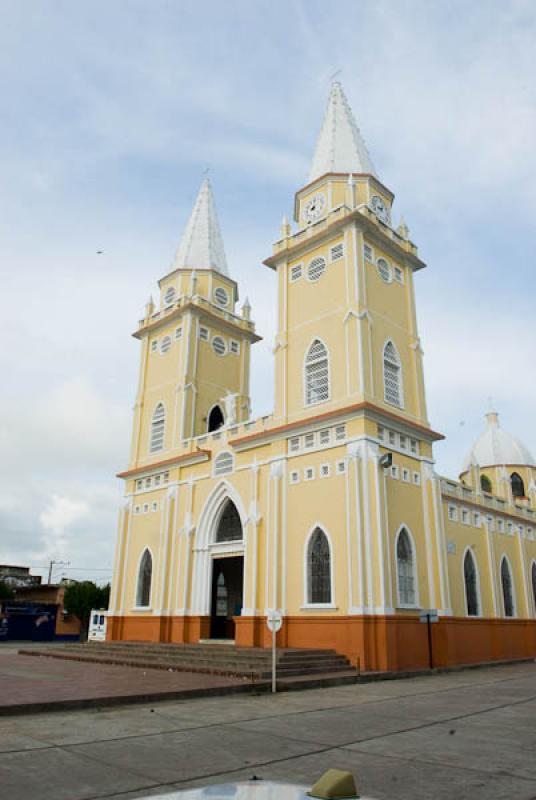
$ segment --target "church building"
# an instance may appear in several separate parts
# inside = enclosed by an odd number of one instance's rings
[[[140,342],[140,365],[128,467],[123,473],[126,501],[120,514],[107,633],[109,639],[183,643],[228,639],[238,647],[269,646],[271,635],[265,622],[270,609],[280,610],[284,621],[277,640],[283,647],[336,649],[366,670],[400,670],[429,665],[428,626],[421,623],[422,610],[437,612],[438,621],[431,626],[436,666],[536,657],[536,462],[527,449],[500,426],[497,414],[488,412],[485,429],[470,451],[458,481],[436,474],[432,446],[443,437],[428,422],[422,357],[413,283],[425,266],[404,222],[395,228],[392,222],[393,193],[379,178],[339,81],[333,83],[307,183],[295,193],[294,227],[284,219],[279,238],[264,263],[277,283],[274,410],[270,417],[252,418],[249,381],[251,347],[259,340],[248,301],[239,306],[239,289],[228,266],[209,179],[203,183],[170,270],[159,281],[158,303],[149,302],[133,336]]]

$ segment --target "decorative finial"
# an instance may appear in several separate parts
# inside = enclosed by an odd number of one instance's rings
[[[246,297],[244,303],[242,307],[242,317],[247,320],[251,319],[250,318],[251,312],[251,306],[248,297]]]
[[[342,72],[342,70],[341,69],[337,69],[330,77],[330,82],[331,84],[335,83],[337,78]]]
[[[288,219],[285,214],[282,219],[280,230],[280,234],[282,239],[288,238],[291,234],[292,230]]]
[[[145,308],[146,314],[146,318],[150,318],[153,313],[155,308],[154,300],[151,294],[148,301],[146,304]]]
[[[197,285],[198,279],[196,270],[194,269],[191,274],[190,287],[190,296],[193,296],[192,297],[196,294],[197,290]]]
[[[409,240],[410,231],[403,217],[401,216],[399,225],[397,229],[397,233],[405,240]]]
[[[346,190],[346,204],[350,209],[354,209],[356,205],[356,200],[355,187],[356,183],[352,173],[349,173]]]

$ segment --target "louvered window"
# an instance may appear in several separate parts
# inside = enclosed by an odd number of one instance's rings
[[[165,422],[165,412],[163,404],[161,403],[157,405],[153,415],[151,426],[150,452],[155,452],[163,449],[164,444]]]
[[[164,297],[164,302],[165,306],[168,306],[172,304],[175,298],[175,290],[171,285],[166,291]]]
[[[385,282],[390,283],[392,279],[392,275],[390,266],[386,260],[380,257],[377,262],[378,272],[380,276]]]
[[[294,282],[300,279],[302,275],[302,266],[303,265],[299,264],[292,267],[290,273],[290,278],[291,282]]]
[[[328,353],[326,348],[320,340],[316,339],[311,345],[307,354],[305,366],[305,405],[311,405],[329,400],[329,372]]]
[[[165,354],[166,353],[170,350],[172,342],[171,337],[168,335],[163,338],[161,343],[160,350],[161,354]]]
[[[175,331],[175,339],[180,339],[182,335],[182,327],[178,327]]]
[[[216,458],[214,464],[214,476],[220,476],[229,473],[233,471],[233,457],[232,453],[226,452],[221,452]]]
[[[464,576],[466,600],[466,610],[468,616],[479,616],[479,610],[478,587],[476,565],[472,554],[469,549],[466,553],[464,561]]]
[[[212,339],[212,347],[214,351],[217,355],[222,356],[226,354],[227,347],[225,342],[222,337],[217,336]]]
[[[317,257],[312,260],[308,265],[307,274],[308,279],[313,282],[318,281],[324,272],[326,267],[326,260],[322,257]]]
[[[415,605],[416,601],[415,572],[415,562],[412,544],[409,536],[406,530],[402,529],[398,537],[397,544],[397,567],[399,604],[403,606],[411,605]]]
[[[384,392],[384,401],[402,408],[401,373],[400,360],[397,352],[392,342],[388,342],[384,347],[383,358]]]
[[[374,258],[373,250],[371,246],[365,243],[364,248],[364,252],[365,260],[370,261],[368,262],[373,262]]]
[[[344,256],[344,244],[341,242],[331,248],[330,252],[331,256],[331,261],[336,261]]]
[[[205,341],[208,341],[209,337],[209,332],[207,328],[205,327],[200,327],[199,330],[199,338]]]
[[[230,350],[232,354],[238,355],[240,352],[240,344],[239,342],[235,340],[231,340],[230,345]]]
[[[331,557],[329,543],[327,537],[320,528],[316,528],[309,542],[307,561],[308,561],[308,602],[311,604],[328,604],[332,602],[331,593]]]
[[[227,306],[229,301],[228,292],[222,287],[217,287],[214,292],[214,296],[217,303],[222,306]]]

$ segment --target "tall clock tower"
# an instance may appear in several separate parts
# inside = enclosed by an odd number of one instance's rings
[[[333,83],[307,184],[295,194],[294,219],[299,229],[295,233],[286,225],[267,263],[278,272],[279,302],[278,331],[276,341],[276,416],[283,424],[357,403],[371,403],[421,426],[428,426],[420,344],[417,327],[412,273],[425,267],[403,224],[394,229],[392,222],[393,193],[378,176],[340,84]],[[310,389],[305,385],[308,365],[313,376]]]
[[[130,467],[151,462],[156,457],[167,457],[182,449],[185,441],[221,427],[236,424],[248,418],[250,413],[249,381],[251,344],[260,338],[255,333],[247,300],[238,313],[238,285],[230,276],[210,183],[206,178],[202,185],[170,270],[159,282],[159,303],[149,302],[144,316],[133,336],[141,341],[141,359],[132,438]],[[155,430],[163,432],[155,437]]]

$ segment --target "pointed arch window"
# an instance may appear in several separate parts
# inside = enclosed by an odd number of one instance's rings
[[[150,452],[155,452],[163,449],[164,445],[165,421],[165,410],[163,404],[159,402],[153,414],[151,425]]]
[[[479,616],[480,610],[477,570],[474,557],[471,551],[467,550],[464,560],[464,576],[466,603],[466,611],[468,616]]]
[[[513,497],[525,497],[525,489],[523,480],[520,475],[516,472],[511,474],[510,479]]]
[[[331,556],[329,542],[327,536],[320,528],[316,528],[309,540],[307,556],[307,575],[308,579],[307,596],[307,602],[310,604],[330,604],[332,600],[331,573]]]
[[[312,405],[328,400],[330,395],[329,378],[329,361],[327,348],[319,339],[315,339],[312,343],[308,350],[305,362],[305,405]]]
[[[400,358],[393,342],[389,341],[385,345],[383,353],[384,400],[388,403],[402,408],[402,382]]]
[[[506,557],[503,557],[501,564],[501,580],[503,599],[504,617],[513,617],[515,612],[513,589],[513,584],[510,566]]]
[[[220,518],[215,538],[216,543],[220,543],[234,541],[239,541],[243,539],[243,532],[241,520],[235,505],[231,500],[227,500]]]
[[[531,569],[531,580],[533,600],[534,610],[536,616],[536,562],[533,562]]]
[[[396,550],[397,566],[398,594],[398,601],[400,606],[416,606],[416,600],[415,556],[411,539],[406,529],[404,527],[400,532],[398,537]]]
[[[146,608],[150,606],[152,575],[152,557],[150,552],[147,548],[143,554],[140,564],[138,574],[138,578],[136,596],[136,605],[141,608],[144,607]]]

